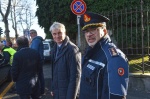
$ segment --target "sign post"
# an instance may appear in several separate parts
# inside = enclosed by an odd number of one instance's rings
[[[76,15],[77,15],[77,19],[78,31],[78,46],[80,49],[81,44],[80,39],[80,21],[81,15],[85,13],[86,11],[86,3],[82,0],[73,0],[70,7],[71,7],[72,12]]]
[[[81,47],[80,34],[80,20],[81,16],[79,15],[77,15],[77,19],[78,31],[78,47],[80,48]]]
[[[22,32],[24,32],[24,36],[28,38],[29,41],[30,39],[30,33],[29,29],[26,29]]]

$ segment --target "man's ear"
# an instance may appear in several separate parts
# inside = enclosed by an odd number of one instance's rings
[[[103,31],[105,36],[107,33],[107,29],[104,29]]]

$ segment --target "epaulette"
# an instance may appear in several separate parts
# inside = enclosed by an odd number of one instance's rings
[[[116,48],[113,47],[108,49],[110,53],[111,56],[118,56],[118,52],[117,52]]]

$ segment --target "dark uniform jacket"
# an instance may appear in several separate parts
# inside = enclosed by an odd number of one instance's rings
[[[108,35],[107,35],[97,43],[93,48],[89,47],[84,57],[82,64],[82,71],[80,89],[80,94],[79,99],[125,99],[124,95],[125,96],[127,95],[128,81],[128,61],[124,54],[112,43]]]
[[[39,90],[39,84],[38,75],[40,68],[41,70],[40,63],[41,65],[40,57],[39,53],[35,50],[27,47],[24,47],[22,48],[18,51],[15,53],[12,66],[12,71],[11,69],[13,81],[16,82],[16,89],[18,94],[32,94],[35,90]],[[39,94],[38,92],[37,94]]]
[[[79,85],[81,74],[81,55],[79,51],[78,47],[69,40],[69,37],[66,37],[62,45],[59,53],[57,57],[56,58],[56,54],[55,56],[57,49],[57,45],[58,44],[54,45],[54,49],[52,51],[52,84],[52,90],[54,93],[54,99],[76,99],[79,87]]]

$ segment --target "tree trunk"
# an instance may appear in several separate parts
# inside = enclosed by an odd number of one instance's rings
[[[5,24],[5,29],[6,41],[10,42],[10,38],[9,34],[10,30],[9,32],[9,26],[7,18],[6,18],[3,20]]]
[[[15,37],[17,40],[18,36],[18,32],[16,28],[15,29]]]

